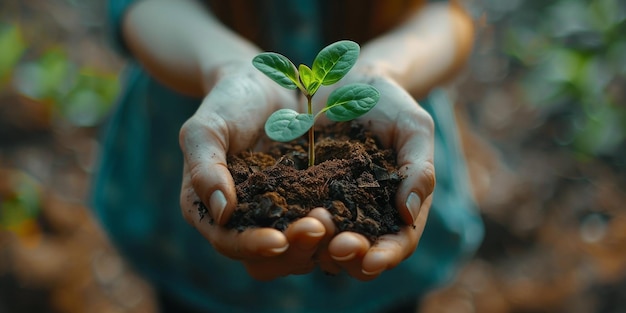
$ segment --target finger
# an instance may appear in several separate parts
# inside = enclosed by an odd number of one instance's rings
[[[318,220],[312,217],[305,217],[296,221],[289,226],[285,232],[285,234],[291,246],[286,253],[280,258],[290,266],[284,266],[289,269],[289,274],[303,274],[308,273],[315,268],[315,255],[318,249],[320,243],[326,234],[326,230],[323,224]]]
[[[318,246],[317,252],[314,257],[321,270],[329,274],[335,275],[341,272],[341,268],[332,257],[329,251],[328,247],[336,232],[336,227],[333,221],[333,218],[330,212],[324,208],[320,207],[312,209],[307,216],[315,218],[323,224],[325,228],[325,235],[320,242]]]
[[[351,232],[342,232],[336,236],[329,244],[329,250],[332,258],[336,261],[343,262],[351,260],[366,253],[370,246],[370,242],[363,236],[359,234]]]
[[[370,276],[378,275],[385,270],[390,269],[396,266],[409,255],[414,251],[417,245],[417,231],[410,226],[405,226],[398,234],[388,235],[384,235],[379,238],[374,246],[367,253],[363,258],[362,267],[363,274]]]
[[[317,219],[310,217],[305,217],[296,221],[289,226],[285,232],[285,236],[289,243],[289,248],[282,254],[272,257],[247,260],[243,262],[249,274],[256,279],[265,281],[278,277],[292,274],[297,275],[311,272],[315,267],[313,256],[317,249],[317,245],[325,234],[325,228]]]
[[[285,232],[285,235],[291,246],[290,253],[293,248],[300,256],[309,251],[316,249],[320,241],[326,234],[326,229],[320,221],[312,217],[305,217],[296,221],[289,226]]]
[[[428,197],[426,201],[425,207],[415,221],[414,225],[403,226],[398,234],[389,234],[381,236],[363,258],[362,267],[362,271],[365,275],[372,276],[377,276],[384,271],[395,267],[401,262],[413,254],[419,242],[425,226],[432,197]]]
[[[313,218],[317,219],[323,225],[325,229],[325,234],[324,239],[327,239],[329,242],[335,235],[336,231],[336,227],[333,221],[332,215],[327,209],[322,207],[318,207],[311,210],[307,216]]]
[[[397,159],[401,174],[405,177],[401,183],[396,194],[396,205],[403,219],[408,225],[412,225],[418,216],[426,198],[430,196],[434,190],[436,182],[435,175],[435,169],[433,161],[434,149],[434,144],[432,139],[434,135],[434,127],[432,119],[422,108],[416,106],[416,108],[398,117],[398,130],[395,145],[398,149],[398,154]]]
[[[289,244],[283,233],[277,230],[270,228],[253,228],[240,232],[234,229],[227,229],[217,225],[211,225],[207,223],[203,225],[197,225],[204,223],[200,222],[195,225],[197,230],[206,238],[218,252],[230,258],[237,260],[256,260],[279,255],[285,252],[289,248]]]
[[[180,202],[181,212],[186,222],[193,226],[196,219],[202,219],[205,213],[201,211],[201,209],[199,206],[200,200],[198,196],[192,186],[188,175],[183,174],[182,184],[181,185]],[[186,162],[184,162],[183,167],[183,173],[188,173],[188,168]]]
[[[336,264],[351,276],[361,280],[369,278],[362,274],[362,259],[371,246],[369,241],[361,234],[350,232],[341,232],[329,243],[329,252]]]
[[[227,133],[226,122],[215,114],[211,119],[205,119],[199,122],[197,117],[193,117],[186,122],[181,129],[179,139],[181,148],[185,157],[188,171],[186,173],[194,190],[209,211],[211,218],[219,225],[224,225],[232,213],[236,205],[236,193],[231,175],[227,167],[226,154],[228,145],[223,133]]]

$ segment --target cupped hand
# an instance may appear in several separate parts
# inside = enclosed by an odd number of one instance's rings
[[[227,168],[226,155],[254,146],[258,142],[267,116],[279,108],[291,108],[303,111],[294,94],[275,85],[250,67],[243,66],[219,77],[194,116],[187,121],[180,132],[180,142],[185,158],[181,196],[182,214],[218,251],[228,257],[242,261],[251,276],[265,281],[281,276],[307,273],[314,269],[317,262],[324,271],[335,273],[343,270],[360,280],[372,280],[385,270],[395,267],[415,250],[424,227],[435,182],[433,160],[433,121],[406,91],[392,81],[383,77],[368,77],[364,82],[374,85],[381,93],[379,104],[360,120],[379,137],[383,144],[396,150],[400,169],[405,177],[397,192],[396,205],[406,225],[396,234],[383,235],[373,245],[360,234],[349,232],[337,234],[329,212],[320,208],[313,210],[309,216],[295,222],[284,232],[269,228],[250,229],[240,233],[223,227],[236,207],[237,201],[232,178]],[[202,219],[198,213],[199,200],[208,208],[208,218]]]
[[[180,144],[184,157],[184,163],[180,202],[183,217],[202,234],[216,250],[228,257],[242,261],[251,276],[265,281],[284,275],[308,273],[315,267],[312,259],[319,243],[326,233],[326,229],[320,221],[311,217],[305,217],[290,225],[284,233],[270,228],[256,228],[241,232],[223,227],[236,207],[237,201],[234,183],[227,166],[227,154],[235,153],[254,146],[260,140],[265,121],[272,112],[279,108],[299,109],[295,93],[276,85],[253,68],[251,64],[230,64],[212,78],[214,83],[198,110],[183,126],[180,132]],[[203,219],[198,210],[201,202],[208,209]]]
[[[337,234],[330,214],[326,209],[317,208],[309,214],[324,224],[327,234],[322,241],[320,251],[317,256],[321,268],[330,273],[337,273],[343,270],[359,280],[372,280],[386,270],[393,268],[413,253],[417,246],[425,225],[432,199],[432,194],[435,184],[435,174],[433,161],[434,145],[434,127],[432,118],[413,98],[410,94],[392,80],[381,76],[370,76],[356,74],[346,78],[346,82],[361,82],[371,84],[380,91],[381,97],[377,105],[359,120],[378,138],[384,146],[393,148],[397,153],[398,166],[404,178],[400,185],[396,195],[395,204],[405,224],[397,234],[388,234],[380,237],[372,244],[362,235],[352,232],[342,232]]]

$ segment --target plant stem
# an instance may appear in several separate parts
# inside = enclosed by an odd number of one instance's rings
[[[314,128],[313,126],[309,129],[308,134],[309,140],[308,155],[309,155],[308,160],[309,158],[308,166],[311,167],[315,164],[315,157],[314,144],[315,146],[314,137]],[[312,95],[307,95],[308,114],[312,116]]]

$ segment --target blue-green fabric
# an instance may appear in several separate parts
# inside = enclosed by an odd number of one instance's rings
[[[157,290],[192,306],[213,312],[379,312],[395,304],[416,300],[419,296],[452,278],[459,266],[471,256],[482,239],[483,229],[470,192],[463,157],[460,149],[451,104],[441,91],[420,102],[433,117],[436,125],[435,161],[437,181],[433,204],[427,225],[417,251],[408,259],[372,282],[360,282],[346,275],[328,276],[318,271],[302,276],[291,276],[268,282],[259,282],[250,278],[240,263],[226,258],[217,253],[199,233],[185,222],[180,213],[179,196],[183,159],[178,143],[178,133],[181,126],[197,109],[200,99],[182,96],[157,83],[130,58],[124,77],[125,87],[116,109],[106,127],[100,164],[93,186],[93,205],[96,216],[114,244],[136,270],[152,283]],[[116,36],[120,18],[131,0],[109,0],[112,34]],[[302,60],[311,57],[301,54]],[[281,34],[287,38],[295,34]],[[293,1],[305,5],[306,1]]]

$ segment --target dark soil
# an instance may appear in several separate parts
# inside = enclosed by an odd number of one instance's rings
[[[324,207],[333,214],[335,224],[340,231],[352,231],[362,234],[372,241],[384,234],[397,233],[403,223],[394,204],[395,194],[402,178],[398,171],[395,152],[390,149],[382,149],[375,138],[357,123],[349,122],[336,124],[316,131],[316,164],[308,169],[307,164],[307,140],[303,138],[287,143],[274,143],[268,153],[254,152],[246,152],[228,157],[228,165],[235,182],[239,205],[226,226],[242,231],[249,227],[272,227],[282,231],[292,222],[307,215],[310,210],[317,207]]]

